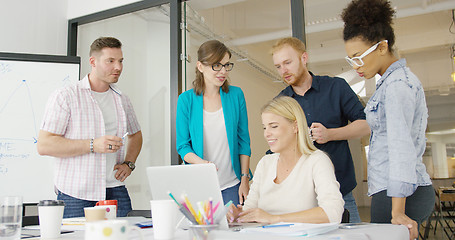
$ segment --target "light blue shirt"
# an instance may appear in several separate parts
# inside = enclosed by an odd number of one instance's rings
[[[422,161],[422,156],[425,150],[426,144],[425,132],[427,125],[428,112],[423,88],[418,78],[406,66],[406,59],[400,59],[389,66],[377,83],[375,92],[368,102],[365,108],[366,118],[371,130],[370,144],[368,158],[368,196],[387,189],[387,197],[407,197],[413,194],[417,187],[431,185],[431,180]]]
[[[220,94],[222,105],[232,165],[238,179],[241,179],[241,167],[239,155],[244,155],[251,156],[250,141],[248,126],[248,120],[246,104],[243,92],[239,87],[230,86],[227,94],[220,87]],[[194,90],[190,89],[179,96],[177,105],[176,122],[176,147],[179,154],[183,159],[185,155],[191,152],[204,159],[203,128],[203,95],[196,95]]]

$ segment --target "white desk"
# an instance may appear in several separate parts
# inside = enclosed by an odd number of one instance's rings
[[[273,235],[256,234],[227,231],[222,231],[220,230],[211,232],[208,239],[225,240],[237,239],[244,240],[266,240],[297,239],[332,240],[385,240],[405,240],[409,239],[409,234],[406,226],[387,224],[373,224],[371,225],[362,225],[352,229],[340,229],[324,234],[308,238],[296,237],[272,236]],[[64,240],[77,239],[84,239],[84,230],[76,230],[72,233],[62,234],[60,239]],[[174,239],[176,240],[185,239],[185,240],[189,239],[189,232],[185,230],[177,230]],[[145,239],[149,240],[153,238],[153,231],[152,227],[147,229],[142,229],[141,231]],[[134,240],[139,239],[138,234],[133,232],[129,239]],[[61,229],[69,229],[64,226]],[[40,239],[38,238],[28,238],[31,239]]]
[[[401,225],[383,224],[373,224],[371,225],[364,225],[351,229],[338,229],[325,234],[306,238],[298,237],[289,237],[265,235],[240,233],[239,232],[219,231],[214,231],[209,235],[214,237],[211,239],[222,240],[234,239],[251,240],[266,240],[289,239],[333,240],[385,240],[409,240],[409,233],[406,227]]]

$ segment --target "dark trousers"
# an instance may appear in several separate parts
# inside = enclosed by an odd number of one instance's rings
[[[237,184],[229,188],[222,190],[222,195],[224,204],[227,204],[231,199],[233,202],[234,206],[237,206],[239,203],[239,195],[238,195],[240,183]]]
[[[406,198],[405,213],[407,216],[417,222],[419,226],[424,221],[429,217],[434,207],[435,201],[435,193],[432,185],[427,186],[422,186],[418,187],[416,191],[410,196]],[[384,190],[373,195],[371,205],[371,223],[391,223],[392,215],[391,217],[392,202],[392,198],[387,196],[387,190]]]
[[[84,200],[72,197],[63,193],[59,192],[57,198],[59,200],[63,200],[65,203],[64,214],[64,218],[80,217],[84,217],[84,207],[94,207],[97,201],[92,201]],[[127,213],[132,210],[130,196],[129,198],[128,192],[125,186],[118,186],[120,187],[106,188],[106,200],[117,200],[118,202],[117,217],[123,217],[127,216]]]

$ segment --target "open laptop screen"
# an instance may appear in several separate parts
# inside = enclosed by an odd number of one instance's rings
[[[198,201],[204,202],[210,198],[213,200],[213,204],[220,202],[220,208],[224,206],[217,174],[215,164],[190,164],[188,165],[180,165],[166,166],[148,167],[147,172],[150,188],[153,200],[167,200],[171,199],[168,193],[171,192],[178,201],[182,201],[182,194],[186,194],[194,207]],[[224,216],[220,223],[220,226],[223,230],[228,228],[227,220]],[[177,219],[180,219],[184,216],[178,211]]]

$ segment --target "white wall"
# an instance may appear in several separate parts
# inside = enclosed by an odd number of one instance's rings
[[[71,19],[79,17],[98,12],[117,7],[140,1],[141,0],[84,0],[67,0],[68,4],[67,13],[67,19]]]
[[[30,53],[39,54],[66,55],[67,35],[67,18],[66,14],[67,8],[67,0],[20,0],[10,1],[2,0],[0,10],[0,28],[2,32],[0,39],[0,52]]]
[[[86,42],[90,43],[96,38],[102,35],[121,35],[120,39],[124,44],[125,67],[119,86],[131,99],[141,124],[144,137],[144,145],[138,163],[137,169],[126,183],[133,201],[133,209],[149,209],[150,193],[144,167],[154,165],[170,165],[169,135],[170,137],[169,88],[169,24],[168,17],[164,18],[156,17],[147,22],[141,21],[141,16],[136,16],[135,20],[131,20],[122,26],[105,24],[105,28],[101,31],[97,30],[92,34],[84,36],[78,35]],[[7,52],[56,55],[66,55],[67,49],[67,29],[68,19],[74,18],[131,3],[137,1],[131,0],[102,1],[72,0],[20,0],[4,3],[0,9],[0,26],[2,33],[0,40],[0,52]],[[79,47],[85,48],[81,51],[82,77],[90,70],[87,66],[88,56],[88,44]],[[129,31],[120,33],[120,27]]]

